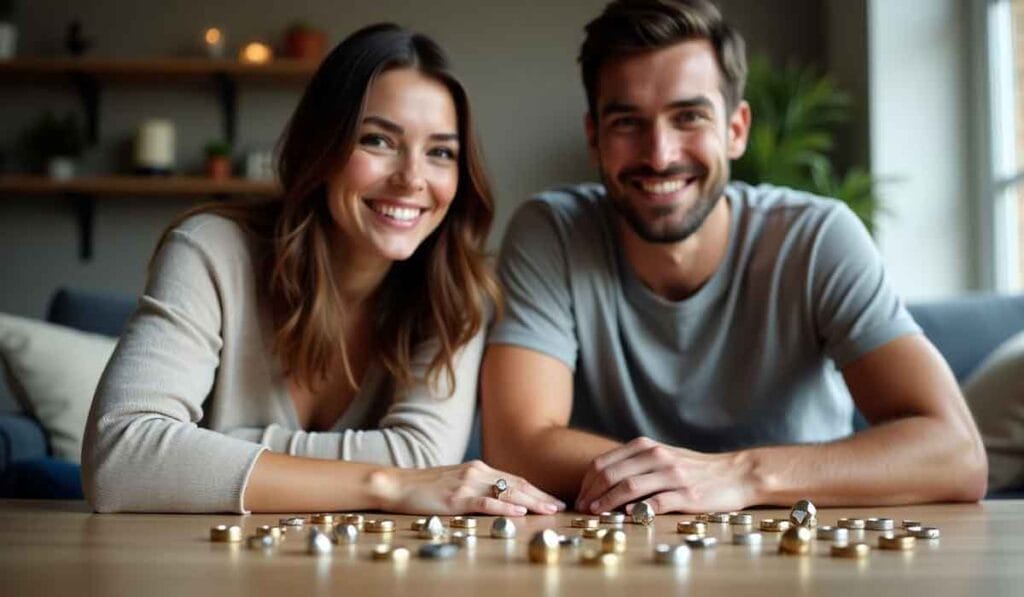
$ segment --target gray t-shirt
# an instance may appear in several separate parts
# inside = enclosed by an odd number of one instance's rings
[[[852,432],[853,402],[837,369],[897,337],[921,332],[888,282],[879,256],[865,228],[844,204],[783,188],[732,183],[724,192],[732,208],[728,246],[722,265],[696,294],[676,303],[657,296],[639,280],[619,247],[614,225],[616,215],[601,185],[588,184],[546,192],[523,204],[510,223],[500,254],[499,274],[507,293],[507,314],[494,328],[487,342],[521,346],[555,357],[574,370],[574,398],[571,425],[623,440],[643,435],[671,444],[711,452],[772,444],[834,440]]]

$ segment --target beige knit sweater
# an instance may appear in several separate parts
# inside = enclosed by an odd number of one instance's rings
[[[256,285],[252,245],[241,228],[227,218],[202,214],[189,219],[172,232],[155,259],[147,287],[99,383],[86,426],[82,458],[82,477],[86,496],[95,511],[244,512],[242,498],[256,458],[264,449],[299,456],[367,462],[404,467],[427,467],[461,462],[468,440],[476,399],[478,367],[483,348],[483,330],[456,356],[456,392],[449,398],[445,387],[432,391],[425,383],[399,395],[392,404],[382,393],[386,381],[382,367],[370,366],[354,400],[329,432],[302,431],[279,364],[270,352],[272,334],[268,310]],[[431,355],[429,346],[423,346],[415,358],[420,375]]]

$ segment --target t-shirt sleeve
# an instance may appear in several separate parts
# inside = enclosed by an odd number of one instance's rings
[[[99,383],[86,426],[82,462],[83,489],[93,508],[100,512],[131,511],[192,512],[243,511],[242,497],[255,461],[264,447],[197,426],[204,416],[202,406],[216,378],[222,344],[219,275],[212,263],[210,251],[186,232],[172,231],[154,259],[148,285]]]
[[[509,224],[499,256],[498,275],[506,295],[505,316],[495,324],[487,343],[513,345],[537,351],[558,359],[574,370],[578,351],[572,307],[566,239],[561,235],[551,207],[542,201],[534,199],[527,202],[518,210]]]
[[[900,336],[917,333],[921,331],[890,283],[881,258],[867,230],[849,208],[839,204],[826,215],[812,245],[809,290],[813,321],[825,353],[841,368],[869,352]]]

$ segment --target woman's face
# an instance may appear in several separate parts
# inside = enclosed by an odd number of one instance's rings
[[[327,179],[328,208],[341,233],[342,244],[350,257],[391,261],[408,259],[444,217],[457,191],[459,141],[456,109],[452,96],[444,84],[410,67],[385,71],[369,86],[363,119],[357,126],[353,152],[347,162]]]

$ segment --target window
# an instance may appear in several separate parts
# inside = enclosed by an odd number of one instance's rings
[[[992,262],[991,285],[998,291],[1018,291],[1024,288],[1024,0],[988,0],[985,20],[989,80],[988,93],[988,136],[991,161],[987,184],[990,206],[983,212],[989,221],[982,227],[991,233],[982,235]]]

